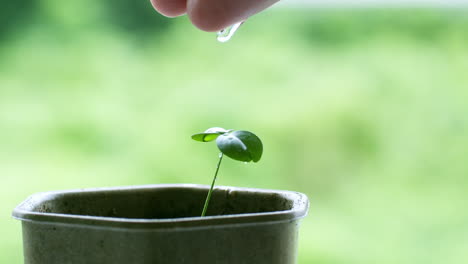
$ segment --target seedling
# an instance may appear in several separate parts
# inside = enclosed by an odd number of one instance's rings
[[[225,155],[235,160],[246,162],[258,162],[261,158],[263,150],[263,145],[260,139],[254,134],[252,132],[240,130],[228,130],[218,127],[214,127],[206,130],[205,132],[192,135],[192,139],[202,142],[208,142],[216,140],[216,143],[220,151],[215,173],[211,186],[206,198],[201,216],[204,217],[206,213],[211,197],[217,176],[224,155]]]

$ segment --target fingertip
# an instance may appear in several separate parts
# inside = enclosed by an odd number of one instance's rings
[[[220,19],[215,16],[211,16],[209,17],[202,15],[202,13],[195,11],[193,12],[187,12],[189,18],[192,24],[198,28],[199,29],[208,32],[216,32],[224,28],[224,24]]]
[[[187,0],[187,14],[193,25],[200,29],[204,31],[211,32],[215,32],[227,27],[237,22],[235,21],[236,17],[233,14],[232,10],[226,5],[227,1],[211,0]]]
[[[187,4],[186,0],[150,0],[153,7],[161,14],[167,17],[175,17],[183,15],[186,13],[187,7],[186,9]]]

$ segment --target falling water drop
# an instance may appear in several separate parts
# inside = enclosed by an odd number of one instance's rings
[[[220,42],[224,42],[222,43],[229,41],[234,34],[238,29],[244,22],[244,21],[237,23],[220,31],[217,34],[217,40]]]

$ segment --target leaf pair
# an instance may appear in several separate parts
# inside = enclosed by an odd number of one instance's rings
[[[260,139],[254,134],[252,132],[240,130],[228,130],[218,127],[214,127],[206,130],[205,132],[192,135],[192,139],[202,142],[209,142],[215,140],[219,149],[222,153],[235,160],[246,162],[258,162],[261,158],[263,150],[263,145]]]

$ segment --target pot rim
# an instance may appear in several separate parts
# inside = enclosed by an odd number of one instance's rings
[[[26,222],[45,223],[64,225],[83,226],[102,228],[147,229],[156,230],[161,230],[179,228],[188,228],[192,229],[217,227],[224,228],[227,226],[269,224],[281,222],[290,222],[295,221],[306,216],[308,211],[309,203],[307,196],[302,193],[290,191],[250,188],[223,186],[216,186],[215,190],[239,191],[246,192],[276,194],[288,200],[292,203],[291,209],[279,211],[225,215],[219,215],[200,217],[192,217],[157,219],[127,218],[92,216],[72,214],[38,212],[33,210],[38,205],[66,194],[108,192],[137,191],[160,189],[178,189],[183,188],[204,190],[208,191],[210,186],[206,185],[190,184],[155,184],[149,185],[92,188],[45,192],[33,194],[15,208],[12,214],[13,218]]]

